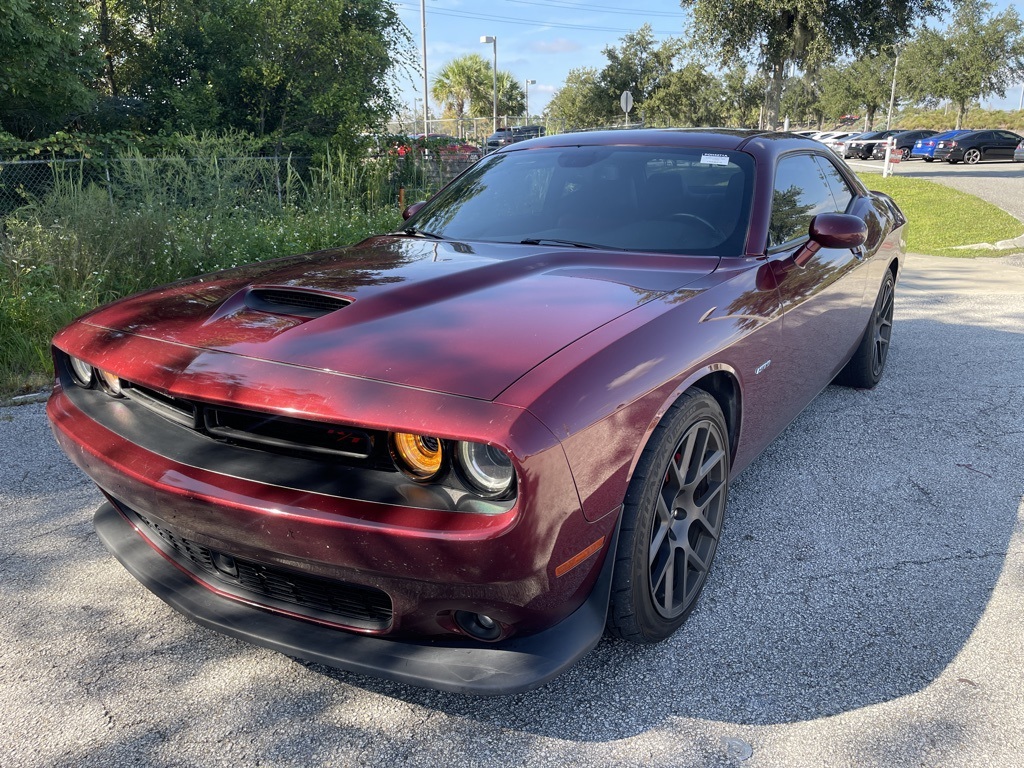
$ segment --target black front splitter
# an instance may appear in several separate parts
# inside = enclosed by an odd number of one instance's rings
[[[102,542],[138,581],[177,611],[204,626],[227,635],[298,658],[353,672],[446,691],[482,695],[507,695],[537,688],[565,671],[596,645],[604,631],[611,580],[615,540],[605,552],[605,562],[591,595],[583,605],[557,625],[537,634],[492,644],[468,645],[391,640],[354,634],[286,616],[220,597],[174,566],[152,548],[115,507],[106,501],[95,513],[94,524]]]

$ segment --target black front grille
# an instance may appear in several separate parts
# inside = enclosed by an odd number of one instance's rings
[[[389,596],[381,590],[307,575],[243,559],[202,546],[180,536],[166,527],[135,511],[130,515],[149,533],[152,540],[195,575],[212,575],[217,581],[203,579],[214,587],[253,601],[272,609],[277,608],[355,628],[371,630],[386,630],[392,622],[392,604]]]
[[[245,303],[248,308],[260,311],[308,317],[319,317],[350,305],[352,301],[346,298],[312,291],[269,288],[257,288],[249,291],[245,297]]]
[[[378,432],[347,426],[286,417],[241,409],[218,407],[173,397],[128,381],[123,381],[124,393],[132,401],[167,420],[204,433],[218,440],[294,455],[312,454],[329,457],[355,465],[363,465],[377,454],[379,459],[385,459],[385,441]]]

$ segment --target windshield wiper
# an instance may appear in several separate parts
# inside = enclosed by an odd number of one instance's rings
[[[441,235],[431,232],[413,227],[403,229],[400,233],[393,233],[396,234],[402,234],[413,237],[421,237],[439,240],[444,240],[445,238]]]
[[[589,249],[605,248],[599,245],[568,240],[549,238],[528,238],[520,241],[520,244],[531,245],[543,245],[547,244],[562,245],[578,248]]]

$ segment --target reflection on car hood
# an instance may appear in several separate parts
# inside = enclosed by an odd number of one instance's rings
[[[377,237],[352,247],[256,264],[189,280],[132,297],[93,312],[83,320],[91,325],[191,346],[477,398],[491,399],[540,362],[592,330],[669,291],[676,290],[716,269],[718,258],[639,254],[516,245],[447,242],[415,238]],[[310,291],[350,300],[348,305],[314,318],[295,316],[246,298],[254,288]]]

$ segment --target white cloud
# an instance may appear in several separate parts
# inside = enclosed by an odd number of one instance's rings
[[[583,48],[579,43],[565,38],[557,38],[549,41],[538,41],[530,43],[529,48],[533,52],[541,54],[555,54],[575,52]]]

